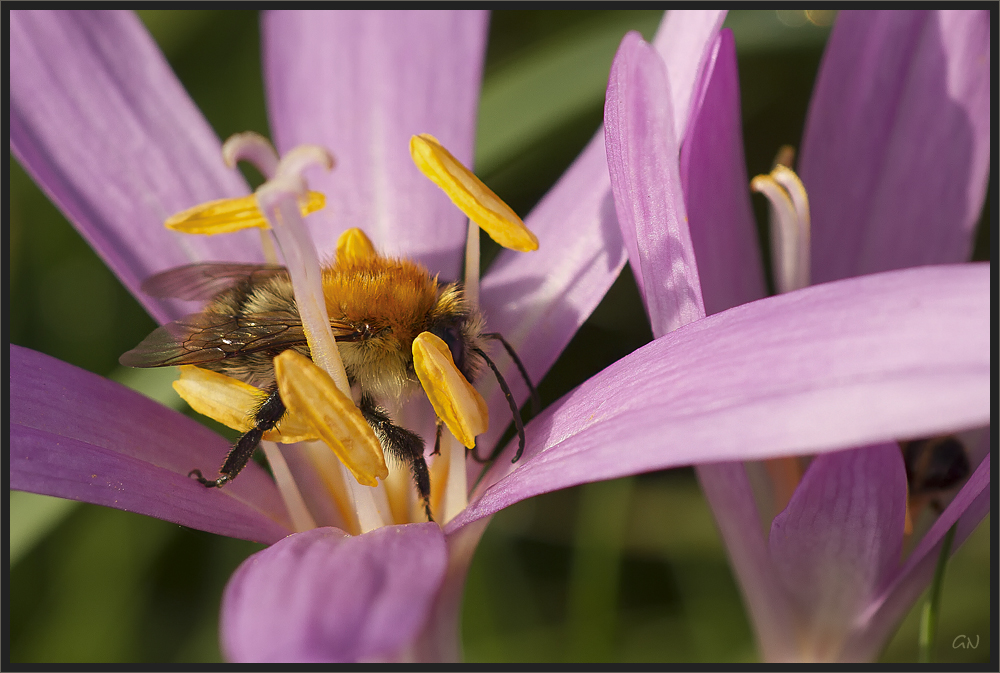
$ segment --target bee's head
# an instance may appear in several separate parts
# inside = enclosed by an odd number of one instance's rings
[[[481,333],[484,323],[478,312],[470,309],[465,301],[459,286],[452,284],[443,289],[432,312],[427,330],[445,342],[448,346],[456,366],[470,383],[474,381],[483,363],[475,351],[482,348],[483,344]]]

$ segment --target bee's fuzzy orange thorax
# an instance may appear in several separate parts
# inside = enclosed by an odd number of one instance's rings
[[[358,343],[344,342],[341,346],[341,353],[349,374],[365,388],[374,389],[381,394],[397,397],[410,381],[412,339],[427,328],[427,320],[438,301],[439,284],[426,268],[408,260],[371,256],[328,267],[323,272],[323,285],[330,319],[345,322],[360,328],[365,326],[371,336]]]

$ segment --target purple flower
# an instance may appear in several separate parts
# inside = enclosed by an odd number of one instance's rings
[[[227,443],[200,425],[111,382],[23,348],[11,346],[11,487],[129,509],[208,531],[274,543],[242,564],[227,587],[221,617],[226,656],[239,661],[348,661],[390,659],[454,659],[459,655],[457,618],[467,566],[491,513],[533,495],[586,482],[702,461],[740,460],[834,449],[985,424],[988,420],[985,271],[964,267],[931,274],[908,272],[843,281],[741,306],[673,331],[601,373],[553,405],[529,425],[524,457],[512,466],[510,446],[444,527],[429,523],[391,525],[354,537],[328,525],[297,533],[275,483],[253,463],[225,490],[204,490],[185,476],[193,466],[222,459]],[[176,236],[160,226],[167,216],[200,202],[248,192],[238,175],[219,162],[220,145],[134,17],[127,14],[14,12],[11,21],[11,146],[15,156],[161,323],[197,309],[195,305],[152,299],[137,292],[141,280],[163,269],[198,260],[260,261],[259,245],[252,234],[200,239]],[[411,134],[431,132],[468,164],[486,20],[482,13],[274,13],[263,20],[265,73],[274,139],[280,151],[305,142],[331,148],[339,162],[333,173],[309,175],[310,187],[327,195],[328,209],[311,219],[311,235],[319,251],[330,251],[340,231],[362,227],[383,251],[415,257],[443,277],[456,277],[466,228],[447,200],[415,171],[405,151]],[[622,268],[626,253],[615,217],[601,131],[526,221],[541,243],[536,254],[502,253],[482,280],[481,303],[490,325],[518,348],[533,379],[544,374]],[[714,12],[678,14],[660,30],[676,88],[671,90],[673,108],[686,110],[723,16]],[[835,370],[817,365],[840,354],[846,341],[861,352]],[[500,390],[482,386],[494,417],[508,413]],[[322,526],[321,484],[302,493]],[[930,316],[951,329],[914,329]],[[504,429],[496,424],[480,441],[489,447]],[[527,392],[515,376],[506,376],[520,401]],[[835,340],[826,328],[843,323]],[[959,402],[942,410],[943,398]]]
[[[932,362],[942,365],[956,355],[979,358],[981,374],[989,370],[989,265],[923,266],[966,261],[985,194],[989,157],[989,15],[984,12],[842,12],[832,32],[816,86],[803,141],[800,184],[776,203],[771,235],[789,234],[773,255],[779,288],[800,289],[812,281],[831,281],[861,274],[874,275],[812,287],[739,307],[765,294],[743,166],[734,42],[727,30],[717,35],[690,108],[676,106],[674,70],[662,60],[663,30],[652,47],[632,33],[624,39],[611,70],[605,117],[609,164],[618,217],[657,343],[696,327],[771,302],[796,302],[801,320],[787,339],[787,359],[767,376],[807,383],[821,369],[830,375],[874,365],[875,359],[897,359],[932,330],[942,338],[925,360],[914,360],[910,375]],[[745,388],[776,432],[787,433],[789,454],[843,449],[814,458],[784,509],[774,517],[766,541],[761,531],[762,515],[744,464],[700,460],[699,477],[728,548],[766,660],[873,660],[931,577],[944,534],[957,522],[956,541],[964,540],[989,510],[989,389],[944,392],[932,380],[881,379],[874,372],[863,385],[881,388],[864,420],[856,416],[853,382],[809,414],[776,417],[768,389]],[[974,473],[902,561],[908,480],[897,440],[964,431]],[[872,303],[852,324],[831,315],[807,314],[830,301]],[[911,337],[891,346],[884,339],[888,313],[909,324]],[[814,338],[837,345],[820,360],[796,351]],[[897,426],[898,406],[915,404],[925,397],[926,412]],[[750,419],[739,440],[748,456],[762,453]],[[759,325],[746,320],[740,341],[748,351],[760,343]],[[891,307],[873,296],[890,285],[901,291]],[[961,344],[950,342],[957,334],[947,304],[963,315]],[[735,378],[766,365],[748,353]],[[946,378],[966,378],[973,369],[954,361]],[[705,339],[701,358],[714,354],[716,346]],[[855,287],[860,293],[824,295],[838,288]],[[812,214],[811,256],[808,213]]]

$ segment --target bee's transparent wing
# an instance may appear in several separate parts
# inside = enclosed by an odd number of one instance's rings
[[[304,346],[307,342],[303,328],[296,315],[285,312],[251,314],[247,316],[229,316],[211,313],[194,314],[157,328],[137,346],[120,357],[119,362],[124,366],[145,368],[154,367],[203,364],[264,351],[275,355],[289,348]],[[352,341],[362,338],[364,333],[345,323],[330,321],[334,336],[339,340]]]
[[[280,265],[213,262],[186,265],[169,269],[147,278],[142,284],[141,288],[144,293],[152,297],[163,298],[174,298],[194,301],[211,299],[226,290],[245,280],[249,280],[256,283],[277,275],[286,274],[286,268]]]

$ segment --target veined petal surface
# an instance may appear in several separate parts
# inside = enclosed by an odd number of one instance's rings
[[[691,239],[695,255],[705,311],[708,315],[764,297],[766,290],[755,222],[752,210],[743,146],[740,94],[734,38],[730,30],[724,29],[716,36],[696,90],[686,136],[681,147],[681,177]]]
[[[984,199],[990,160],[990,127],[993,116],[990,105],[990,19],[988,11],[864,11],[840,12],[824,56],[811,102],[802,144],[799,173],[809,194],[812,222],[812,277],[817,282],[915,265],[967,261]]]
[[[908,269],[820,285],[740,306],[679,328],[617,362],[557,402],[526,427],[527,445],[521,461],[513,467],[500,455],[484,493],[447,527],[463,525],[527,497],[585,482],[689,464],[825,452],[886,441],[946,433],[985,426],[990,419],[990,269],[984,264]]]
[[[857,626],[845,645],[843,661],[866,661],[874,658],[903,618],[931,581],[939,558],[943,539],[948,530],[955,524],[956,531],[951,550],[952,555],[990,512],[992,502],[990,480],[991,455],[987,453],[970,478],[909,555],[903,564],[882,587],[879,595],[872,602],[866,614],[860,615]],[[989,443],[989,432],[984,434],[984,443]]]
[[[136,15],[123,11],[52,11],[18,10],[10,14],[10,146],[20,163],[149,312],[162,323],[196,310],[193,303],[147,297],[139,291],[141,281],[159,271],[195,261],[214,259],[261,262],[259,238],[255,232],[243,232],[224,237],[192,237],[165,230],[162,223],[171,215],[205,201],[247,194],[247,188],[240,174],[222,164],[220,142],[178,80]]]
[[[788,505],[772,522],[769,541],[770,553],[776,574],[790,600],[803,636],[799,645],[813,661],[841,661],[843,641],[856,618],[872,600],[898,563],[902,548],[907,489],[905,468],[898,443],[888,442],[883,444],[820,455],[810,464]]]
[[[10,387],[18,392],[10,398],[10,488],[93,503],[144,514],[213,533],[271,543],[293,531],[275,484],[261,467],[251,461],[236,480],[222,489],[207,489],[186,476],[191,469],[199,468],[208,474],[221,464],[229,449],[227,441],[198,423],[123,386],[35,351],[10,345]]]
[[[344,662],[375,661],[395,658],[423,627],[449,563],[443,533],[435,523],[388,526],[353,538],[337,528],[317,528],[290,536],[247,559],[232,577],[223,596],[221,634],[224,652],[230,660],[238,662]]]
[[[706,46],[711,45],[727,14],[727,10],[667,10],[652,43],[663,58],[667,68],[674,119],[674,136],[682,140],[686,136],[696,84],[709,56]]]
[[[626,256],[617,222],[608,173],[603,127],[556,184],[525,219],[525,224],[539,239],[539,250],[529,253],[501,251],[482,280],[480,302],[490,330],[501,333],[518,353],[534,382],[539,381],[602,299],[625,264]],[[507,355],[500,355],[496,361],[517,401],[522,402],[528,398],[527,389]],[[491,415],[509,414],[507,403],[498,385],[484,376],[479,388],[487,402]],[[492,446],[506,429],[503,423],[496,423],[480,438],[481,446]]]
[[[640,292],[644,300],[654,335],[662,335],[705,315],[680,178],[680,143],[674,135],[673,113],[665,66],[658,53],[634,31],[625,36],[612,65],[605,108],[605,123],[609,169],[618,218]]]
[[[416,259],[450,280],[458,277],[466,231],[464,215],[413,164],[408,151],[411,136],[427,132],[437,138],[461,163],[472,167],[476,112],[489,15],[482,11],[271,11],[264,16],[262,27],[267,100],[276,147],[281,153],[301,144],[316,144],[331,150],[338,164],[331,173],[308,172],[310,187],[327,195],[327,208],[310,219],[313,238],[320,252],[335,250],[338,235],[348,228],[359,227],[369,235],[379,252]]]

